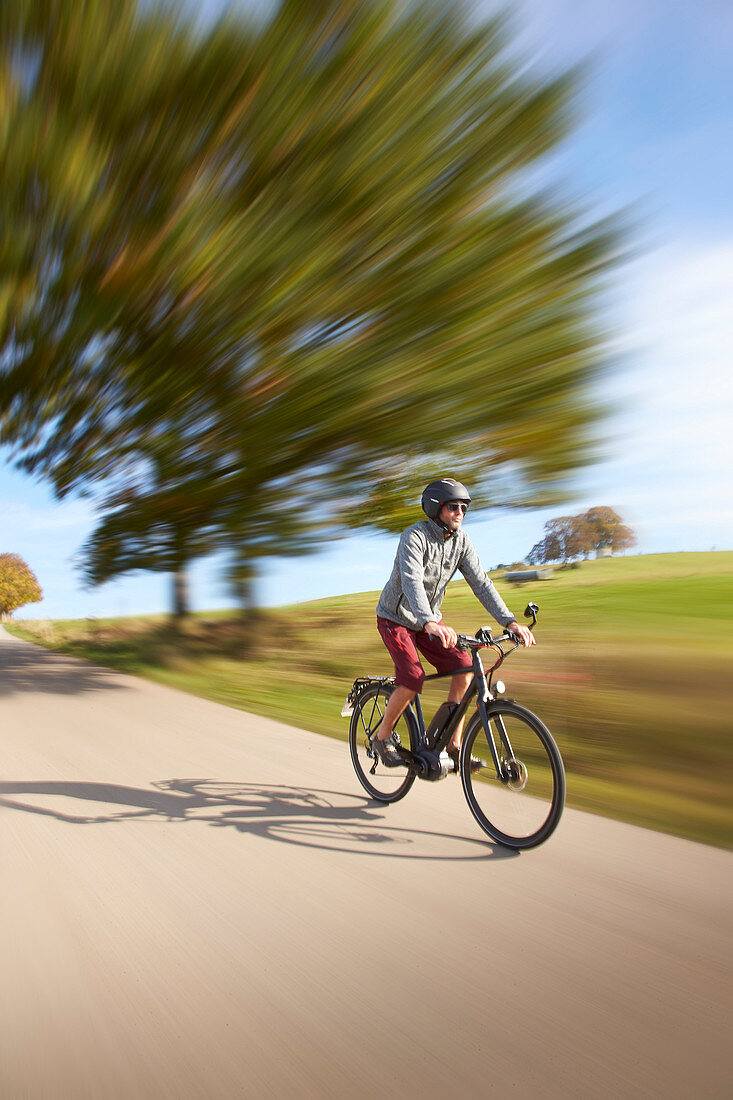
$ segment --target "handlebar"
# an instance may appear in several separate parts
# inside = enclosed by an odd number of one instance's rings
[[[478,628],[474,637],[460,633],[457,639],[457,648],[464,650],[492,646],[498,646],[500,642],[509,641],[515,643],[515,648],[522,644],[519,636],[507,630],[497,637],[493,637],[491,628],[487,626]],[[533,619],[529,629],[533,630],[536,623],[539,610],[537,603],[529,603],[524,612],[525,617]]]
[[[461,634],[457,635],[457,649],[466,650],[473,648],[480,648],[495,645],[503,641],[520,641],[515,635],[507,631],[496,637],[492,636],[490,628],[485,627],[477,629],[476,636]]]

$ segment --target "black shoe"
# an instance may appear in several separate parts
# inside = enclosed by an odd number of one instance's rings
[[[460,768],[460,750],[448,750],[448,754],[453,762],[453,768],[454,774],[459,774]],[[472,774],[477,774],[484,765],[482,761],[472,755],[470,769]]]
[[[386,767],[395,767],[404,765],[404,761],[397,750],[395,742],[394,734],[384,740],[379,740],[376,734],[371,743],[371,747],[379,761]]]

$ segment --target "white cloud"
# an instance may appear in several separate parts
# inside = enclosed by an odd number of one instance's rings
[[[733,386],[730,379],[733,362],[733,241],[725,241],[713,246],[694,249],[664,249],[648,263],[637,288],[630,318],[629,343],[637,342],[639,366],[645,389],[645,421],[651,441],[674,447],[676,459],[683,445],[694,448],[685,457],[692,467],[715,444],[730,455],[731,425],[733,421]]]
[[[622,350],[631,366],[622,377],[608,380],[612,396],[628,403],[616,422],[617,433],[610,459],[589,476],[590,486],[615,497],[620,510],[646,540],[656,539],[656,548],[683,549],[708,545],[733,546],[733,498],[730,485],[733,462],[733,386],[730,379],[733,362],[733,240],[722,240],[712,245],[671,245],[639,261],[631,272],[630,291],[622,310]],[[669,546],[660,545],[663,536],[668,539]]]

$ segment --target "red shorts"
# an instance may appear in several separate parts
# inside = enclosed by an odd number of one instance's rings
[[[377,617],[377,627],[381,637],[394,662],[396,684],[417,692],[421,691],[426,676],[418,654],[418,650],[431,662],[439,673],[463,672],[472,669],[472,659],[468,651],[460,650],[456,647],[444,648],[440,640],[422,631],[415,631],[385,618]]]

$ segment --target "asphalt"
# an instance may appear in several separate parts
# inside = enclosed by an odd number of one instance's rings
[[[417,785],[401,803],[385,808],[362,796],[344,744],[42,650],[0,631],[0,1095],[4,1098],[121,1098],[340,1097],[729,1097],[731,1090],[733,854],[571,810],[546,845],[519,855],[490,844],[474,824],[456,780]]]

